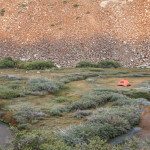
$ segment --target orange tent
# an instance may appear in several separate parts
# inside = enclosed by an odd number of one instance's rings
[[[128,80],[124,79],[118,82],[118,86],[125,86],[123,87],[131,86],[131,85]]]

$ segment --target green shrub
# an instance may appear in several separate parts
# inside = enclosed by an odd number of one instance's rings
[[[15,68],[15,66],[16,62],[10,57],[6,57],[8,58],[4,58],[0,60],[0,69],[7,68]]]
[[[99,68],[117,68],[121,67],[121,64],[115,61],[109,60],[105,60],[98,63],[98,65]]]
[[[80,62],[75,66],[78,68],[83,68],[92,67],[97,68],[98,67],[97,64],[91,63],[93,62],[86,61],[82,61]]]
[[[34,70],[40,70],[49,69],[55,67],[54,63],[50,61],[32,61],[30,62],[25,62],[24,66],[23,64],[23,69]]]

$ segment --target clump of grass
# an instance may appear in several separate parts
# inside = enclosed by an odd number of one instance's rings
[[[121,67],[121,64],[118,62],[111,60],[105,60],[98,63],[98,65],[99,68],[117,68]]]

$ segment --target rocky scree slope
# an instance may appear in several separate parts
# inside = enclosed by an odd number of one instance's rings
[[[57,64],[61,66],[75,66],[75,64],[82,60],[89,60],[95,62],[106,59],[113,59],[121,62],[123,65],[128,66],[149,65],[150,63],[150,0],[12,0],[0,0],[0,57],[10,56],[14,58],[25,60],[42,59],[40,60],[52,59]]]

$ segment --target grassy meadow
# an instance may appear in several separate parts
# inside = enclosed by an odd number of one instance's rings
[[[84,68],[79,67],[75,68],[55,68],[39,70],[14,68],[2,69],[0,71],[0,120],[9,125],[13,135],[12,146],[8,149],[21,150],[99,150],[122,150],[126,149],[133,150],[140,150],[142,145],[143,150],[149,150],[150,142],[146,140],[142,140],[137,136],[122,144],[116,145],[109,144],[109,141],[114,138],[127,133],[132,129],[140,124],[140,119],[143,103],[150,100],[150,71],[147,69],[140,69],[134,68],[130,69],[124,68],[96,68],[90,67]],[[131,84],[129,87],[121,87],[116,84],[122,79],[128,79]]]

